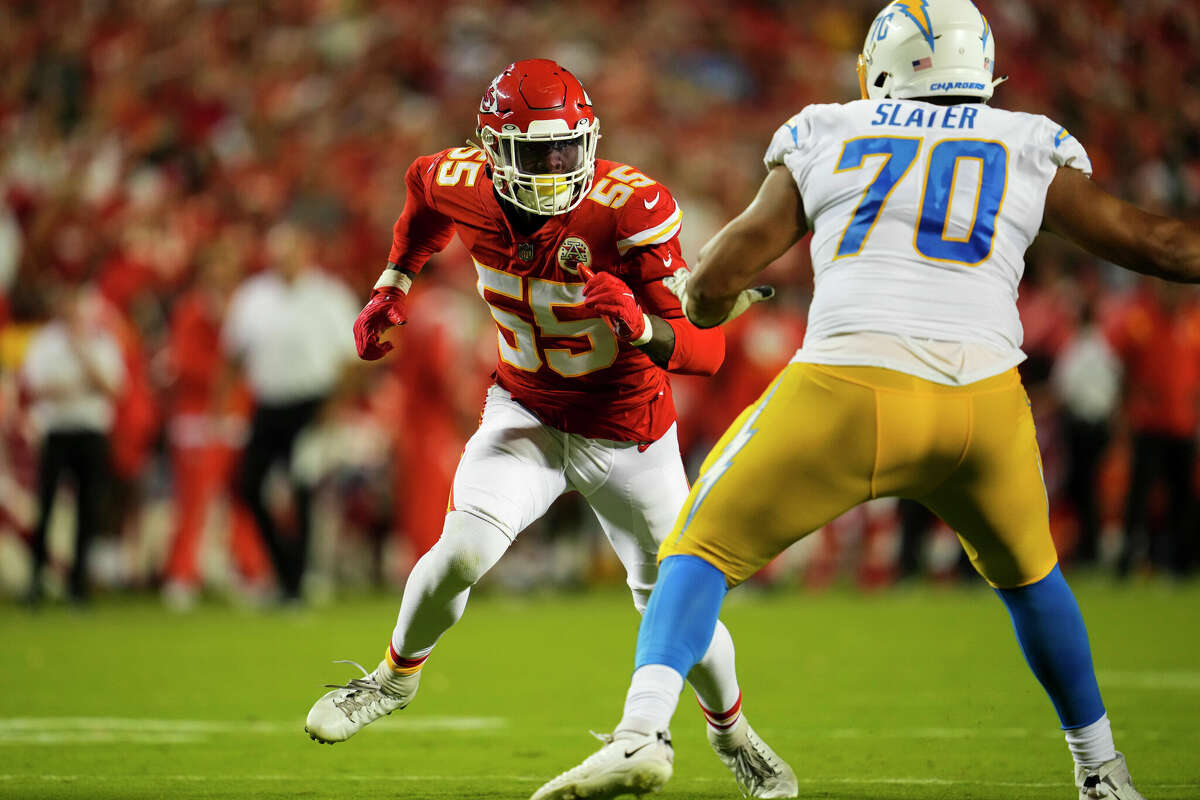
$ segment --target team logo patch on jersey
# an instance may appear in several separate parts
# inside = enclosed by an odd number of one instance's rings
[[[517,255],[520,260],[527,262],[532,261],[534,254],[534,245],[530,242],[521,242],[518,246],[517,251]]]
[[[576,236],[569,236],[561,244],[557,254],[557,260],[560,267],[565,271],[574,275],[579,274],[579,265],[590,266],[591,262],[591,255],[589,247],[584,240]]]

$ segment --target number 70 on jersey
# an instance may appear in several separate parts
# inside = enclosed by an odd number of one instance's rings
[[[1000,141],[969,139],[948,139],[936,143],[930,148],[913,239],[914,249],[926,258],[975,266],[991,255],[998,215],[1002,206],[1007,180],[1008,150]],[[834,259],[857,255],[861,252],[893,191],[904,178],[919,155],[923,142],[921,138],[872,136],[847,140],[834,170],[835,174],[863,168],[868,157],[883,157],[875,177],[866,188],[839,241]],[[977,183],[974,189],[974,210],[965,236],[954,236],[949,232],[951,209],[961,165],[966,161],[978,162]]]

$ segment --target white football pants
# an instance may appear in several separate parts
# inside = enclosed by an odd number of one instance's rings
[[[588,502],[627,573],[627,579],[637,611],[643,612],[656,579],[658,545],[668,534],[689,491],[674,426],[657,441],[642,449],[636,444],[585,438],[546,426],[502,389],[494,385],[488,392],[480,426],[468,442],[454,477],[451,506],[439,541],[417,562],[407,581],[392,641],[393,650],[402,658],[418,658],[429,653],[441,635],[462,617],[471,587],[497,562],[519,533],[544,514],[554,500],[568,490],[578,491]],[[705,707],[718,712],[731,708],[739,698],[732,639],[720,621],[707,652],[688,677]]]

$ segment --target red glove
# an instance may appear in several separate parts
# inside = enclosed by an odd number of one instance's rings
[[[627,343],[644,344],[648,332],[648,321],[646,315],[627,284],[613,274],[607,272],[595,273],[585,265],[580,265],[581,274],[588,280],[583,291],[585,301],[584,306],[603,316],[618,338]]]
[[[368,302],[358,316],[354,325],[354,336],[359,357],[365,360],[372,361],[382,357],[394,347],[390,342],[380,342],[379,335],[392,326],[406,324],[406,294],[392,285],[373,290]]]

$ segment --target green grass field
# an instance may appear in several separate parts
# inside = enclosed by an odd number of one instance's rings
[[[613,589],[588,594],[521,597],[482,594],[433,654],[414,704],[333,748],[312,743],[302,731],[304,715],[324,683],[351,678],[352,668],[329,663],[338,657],[376,664],[392,627],[398,597],[349,599],[334,607],[288,614],[255,613],[212,604],[186,616],[170,615],[148,600],[102,600],[87,613],[52,607],[33,615],[11,606],[0,608],[0,798],[525,798],[544,780],[573,765],[599,745],[586,731],[608,731],[617,720],[631,668],[636,619],[626,593]],[[923,588],[875,594],[734,593],[723,614],[737,641],[746,712],[758,731],[797,768],[802,797],[886,800],[917,798],[1074,799],[1069,756],[1048,702],[1025,668],[1001,604],[987,589]],[[1150,800],[1196,800],[1200,789],[1200,586],[1145,585],[1122,588],[1083,578],[1074,581],[1089,626],[1109,713],[1140,788]],[[698,711],[688,689],[675,720],[676,773],[662,798],[737,798],[736,784],[708,749]]]

